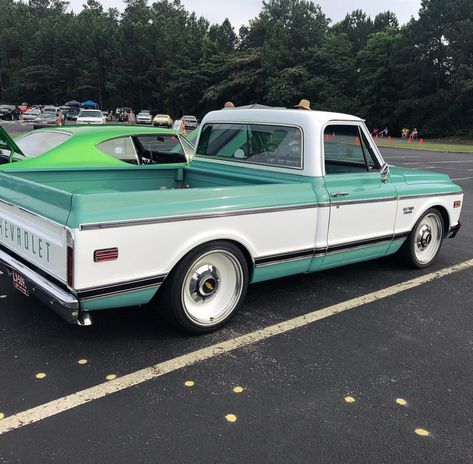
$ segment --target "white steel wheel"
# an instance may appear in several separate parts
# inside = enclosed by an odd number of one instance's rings
[[[418,221],[403,247],[401,253],[408,263],[413,267],[420,269],[428,267],[433,263],[439,252],[443,241],[444,233],[444,224],[442,216],[437,209],[429,209]]]
[[[441,219],[437,213],[431,213],[424,216],[419,223],[415,232],[415,254],[418,262],[424,265],[431,263],[436,256],[440,248],[442,242],[443,228]]]
[[[214,242],[202,246],[187,255],[166,279],[163,290],[164,308],[168,317],[173,324],[188,332],[199,334],[210,332],[216,330],[228,322],[237,311],[246,293],[249,277],[248,265],[242,252],[235,244],[224,242]]]
[[[234,255],[224,250],[214,250],[200,257],[189,270],[185,278],[181,293],[181,300],[185,313],[192,322],[199,326],[212,326],[220,323],[232,313],[240,299],[242,291],[243,270],[241,265]]]

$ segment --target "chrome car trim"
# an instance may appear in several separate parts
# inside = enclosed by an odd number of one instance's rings
[[[387,243],[406,238],[410,232],[406,232],[397,234],[358,241],[329,246],[324,248],[318,248],[301,250],[280,254],[257,258],[255,260],[255,264],[257,268],[299,260],[318,257],[322,257],[334,253],[340,253],[360,248]]]
[[[75,295],[64,290],[11,256],[0,249],[0,263],[4,265],[10,275],[13,271],[17,272],[26,279],[31,295],[33,295],[43,302],[69,323],[80,325],[90,325],[90,319],[89,315],[80,311],[79,302]]]
[[[315,209],[319,207],[317,203],[300,205],[262,208],[258,208],[246,210],[232,211],[217,213],[201,213],[188,215],[174,216],[168,216],[159,218],[139,219],[134,219],[114,222],[81,224],[79,228],[84,231],[89,230],[107,229],[134,226],[155,224],[188,221],[206,219],[231,217],[279,212],[311,209]]]
[[[123,282],[97,287],[89,288],[77,291],[78,298],[82,301],[117,295],[129,292],[159,287],[163,282],[167,275],[161,275],[152,277]]]
[[[417,198],[432,197],[453,196],[464,195],[464,194],[463,190],[462,192],[438,193],[436,195],[435,193],[421,194],[414,195],[400,196],[397,198],[400,200],[415,199]]]

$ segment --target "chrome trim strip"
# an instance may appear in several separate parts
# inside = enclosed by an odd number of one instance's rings
[[[376,245],[388,243],[405,238],[411,233],[409,232],[397,234],[359,241],[345,243],[337,245],[333,245],[325,248],[315,248],[311,250],[303,250],[290,252],[282,254],[256,258],[255,261],[255,266],[258,268],[300,260],[311,258],[323,257],[330,254],[340,253]],[[299,254],[301,256],[295,256]]]
[[[125,289],[99,294],[88,296],[82,297],[81,298],[79,294],[80,301],[90,301],[108,297],[116,296],[139,291],[143,290],[156,288],[156,291],[162,284],[157,282],[157,284],[153,284],[136,287],[132,287]]]
[[[426,194],[411,195],[405,196],[399,196],[398,199],[401,200],[406,200],[419,198],[430,197],[452,196],[454,196],[464,195],[464,192],[452,192],[454,193],[450,193]]]
[[[128,281],[102,286],[89,288],[77,291],[78,298],[81,300],[86,300],[93,299],[120,294],[143,289],[158,287],[162,284],[167,275],[160,275],[147,278],[144,278],[136,280]]]
[[[386,202],[397,201],[398,197],[394,196],[392,197],[378,198],[374,199],[362,200],[351,200],[335,201],[331,203],[331,206],[354,205],[360,204],[377,203]]]
[[[247,215],[252,215],[270,213],[311,209],[315,209],[319,207],[319,205],[315,203],[311,204],[262,208],[258,208],[246,210],[224,212],[220,213],[207,213],[187,215],[177,216],[168,216],[159,218],[141,219],[133,219],[131,220],[102,223],[98,223],[80,224],[79,229],[85,231],[89,230],[108,229],[133,226],[156,224],[207,219],[233,217]]]

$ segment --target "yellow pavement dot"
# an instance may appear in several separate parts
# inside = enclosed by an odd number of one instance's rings
[[[236,386],[233,390],[234,393],[242,393],[244,391],[243,387],[239,386]]]
[[[44,379],[46,376],[46,374],[44,373],[37,373],[35,377],[38,379]]]
[[[405,406],[407,405],[407,401],[406,400],[401,398],[397,398],[396,401],[397,404],[401,406]]]
[[[80,359],[78,362],[78,364],[83,365],[87,364],[88,361],[85,359]]]
[[[353,397],[349,396],[345,397],[344,400],[348,403],[354,403],[355,401],[355,399]]]
[[[5,416],[4,413],[0,413],[0,420],[4,419]]]
[[[429,436],[430,434],[427,430],[419,428],[415,430],[415,433],[420,436],[425,437]]]
[[[193,381],[187,381],[183,384],[187,387],[193,387],[195,384],[195,382]]]
[[[107,375],[106,378],[107,381],[111,381],[117,378],[117,375],[113,374],[109,374],[111,375]]]
[[[233,414],[229,414],[225,416],[226,420],[231,423],[233,423],[237,421],[237,417]]]

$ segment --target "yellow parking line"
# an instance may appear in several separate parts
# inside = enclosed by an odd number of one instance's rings
[[[0,421],[0,434],[15,430],[67,411],[90,402],[157,378],[175,371],[198,363],[297,329],[321,320],[412,289],[441,278],[473,267],[473,259],[456,265],[362,296],[273,325],[266,328],[195,351],[115,379],[38,406],[5,418]]]

